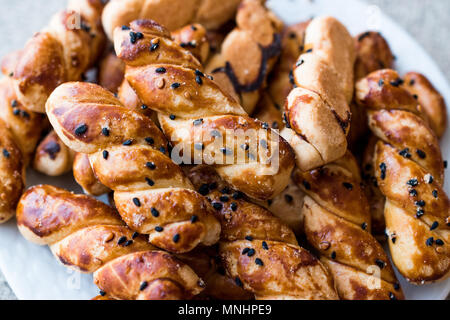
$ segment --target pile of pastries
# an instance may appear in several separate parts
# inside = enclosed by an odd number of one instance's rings
[[[438,140],[446,129],[446,106],[442,97],[424,75],[412,71],[402,76],[393,69],[395,58],[381,33],[369,31],[353,37],[339,20],[325,16],[287,26],[266,7],[264,0],[70,0],[67,9],[56,14],[46,27],[29,39],[24,48],[3,58],[1,66],[4,75],[0,82],[0,223],[15,216],[19,230],[26,239],[40,245],[47,245],[64,266],[91,274],[100,291],[98,300],[173,299],[405,299],[393,268],[413,284],[420,285],[446,279],[450,269],[450,201],[443,188],[445,166]],[[35,185],[26,190],[25,171],[28,167],[54,177],[70,172],[87,195],[82,195],[49,185]],[[259,146],[254,153],[250,136],[239,143],[235,131],[263,131],[268,138],[255,142]],[[217,161],[190,162],[195,153],[211,151]],[[181,144],[185,161],[178,163],[173,159],[174,150]],[[222,139],[239,147],[234,150],[214,144]],[[109,205],[93,197],[109,193]],[[392,263],[381,245],[388,242]],[[238,149],[243,152],[245,162],[238,161]],[[275,170],[267,160],[277,159]]]

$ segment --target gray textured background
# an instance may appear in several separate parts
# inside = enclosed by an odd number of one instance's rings
[[[449,57],[450,45],[448,39],[450,32],[450,20],[448,16],[450,9],[450,1],[446,0],[363,0],[365,3],[377,5],[414,36],[417,40],[436,61],[446,77],[450,82],[450,61]],[[21,48],[26,39],[21,36],[25,34],[30,36],[43,26],[39,23],[45,16],[49,19],[52,14],[65,6],[66,0],[24,0],[18,1],[0,0],[0,23],[2,27],[1,36],[0,57],[12,50]],[[0,299],[16,299],[0,271]],[[20,37],[15,35],[17,28],[21,28]],[[40,15],[40,20],[32,19],[38,14]]]

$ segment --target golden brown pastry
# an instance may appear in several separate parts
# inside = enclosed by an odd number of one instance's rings
[[[353,156],[348,151],[344,157],[322,167],[308,172],[302,172],[298,169],[294,170],[293,179],[306,195],[304,202],[303,209],[305,232],[308,242],[319,252],[321,261],[329,268],[336,284],[340,298],[347,300],[357,300],[404,299],[403,294],[398,283],[388,257],[381,246],[371,234],[370,214],[366,197],[362,188],[358,164]]]
[[[443,189],[444,165],[437,136],[422,117],[426,118],[421,106],[405,87],[404,82],[395,71],[387,69],[372,73],[358,82],[356,86],[357,103],[366,108],[368,113],[369,125],[374,135],[379,139],[375,146],[373,165],[378,186],[386,199],[384,213],[389,246],[394,263],[402,275],[410,281],[417,284],[441,280],[448,276],[450,268],[450,201]]]
[[[296,153],[297,166],[304,171],[315,168],[340,158],[345,154],[347,147],[346,137],[348,132],[351,116],[349,105],[353,96],[354,79],[353,72],[355,53],[353,40],[345,27],[333,17],[320,17],[312,20],[305,31],[304,51],[300,56],[295,66],[292,79],[295,87],[288,96],[285,106],[285,115],[287,126],[281,133],[294,149]]]
[[[5,222],[14,216],[15,210],[23,190],[24,186],[24,166],[20,149],[16,144],[11,132],[3,120],[0,119],[0,224]]]
[[[197,154],[204,155],[209,163],[214,163],[217,171],[221,176],[235,187],[253,198],[260,199],[269,199],[282,191],[287,184],[294,164],[293,152],[287,143],[265,124],[248,117],[242,107],[230,96],[219,88],[217,84],[202,72],[202,67],[198,60],[189,52],[173,42],[168,31],[153,21],[134,21],[129,30],[117,29],[115,36],[116,54],[127,63],[126,79],[144,104],[158,112],[161,127],[176,148],[182,147],[184,152],[190,151],[189,161]],[[258,132],[264,141],[247,139],[238,144],[243,148],[232,148],[236,140],[233,134],[239,129],[246,133]],[[135,41],[130,36],[130,32],[143,35]],[[259,151],[253,152],[249,147],[260,145]],[[202,134],[202,140],[198,141],[197,133]],[[272,159],[279,159],[278,165]],[[220,141],[227,141],[223,145]],[[235,159],[240,155],[240,159]]]
[[[224,1],[218,0],[173,0],[169,1],[153,0],[112,0],[106,5],[102,18],[103,26],[108,37],[112,41],[115,28],[125,25],[129,25],[131,21],[139,19],[151,19],[165,26],[172,31],[192,23],[200,23],[208,29],[217,29],[232,18],[241,0],[228,0]]]
[[[200,244],[211,245],[218,241],[220,230],[220,225],[213,215],[213,209],[203,196],[194,191],[191,184],[179,167],[169,157],[169,143],[153,122],[147,117],[128,109],[110,92],[95,84],[83,83],[66,83],[57,88],[48,99],[46,108],[49,119],[61,140],[74,151],[88,154],[91,166],[96,176],[102,184],[114,191],[114,202],[121,216],[130,228],[143,234],[148,234],[150,243],[171,252],[181,253],[190,251]]]
[[[325,266],[307,251],[299,246],[293,232],[285,225],[264,208],[245,200],[240,192],[234,190],[217,175],[211,167],[202,165],[194,168],[190,171],[189,176],[199,191],[210,199],[216,211],[216,215],[221,222],[222,230],[219,251],[228,275],[234,280],[236,284],[255,294],[256,299],[338,299],[331,276]]]
[[[60,176],[71,171],[74,157],[74,152],[67,147],[59,138],[56,133],[52,130],[37,147],[33,162],[34,169],[49,176]]]
[[[105,186],[98,180],[93,171],[90,164],[88,154],[76,153],[74,158],[73,165],[73,174],[76,181],[83,189],[85,193],[95,196],[99,196],[110,192],[110,189]]]
[[[178,43],[184,48],[190,51],[202,64],[205,63],[209,56],[210,48],[207,36],[207,31],[202,25],[198,24],[191,24],[173,32],[172,33],[173,40]]]
[[[262,91],[267,85],[267,78],[279,56],[281,51],[281,38],[282,22],[269,10],[263,4],[260,0],[243,0],[236,15],[236,28],[229,33],[222,44],[221,52],[212,58],[206,68],[206,72],[211,73],[222,88],[238,99],[244,109],[248,114],[252,114]]]
[[[99,64],[98,69],[98,84],[101,86],[114,93],[117,93],[122,82],[124,78],[125,64],[115,54],[114,50],[111,47],[111,51],[106,54],[102,59]]]
[[[11,76],[18,99],[29,111],[45,113],[45,102],[52,91],[62,83],[81,79],[81,75],[93,64],[101,52],[105,38],[100,23],[100,17],[104,4],[103,0],[89,0],[75,1],[71,0],[67,10],[60,12],[53,16],[48,26],[31,38],[21,52]]]
[[[140,235],[126,227],[115,210],[96,199],[83,195],[76,195],[63,189],[45,185],[31,187],[23,194],[17,209],[17,221],[20,232],[28,240],[40,245],[48,245],[55,256],[62,264],[79,271],[87,273],[94,273],[94,282],[108,299],[129,300],[160,300],[189,299],[203,290],[204,283],[191,268],[170,254],[159,250],[149,244],[145,236]]]

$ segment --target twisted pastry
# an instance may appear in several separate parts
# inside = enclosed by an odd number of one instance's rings
[[[100,289],[103,294],[107,294],[110,299],[131,300],[178,299],[187,299],[201,292],[204,286],[203,282],[190,267],[168,253],[158,250],[148,243],[145,237],[132,231],[124,225],[116,211],[110,207],[95,199],[84,195],[77,195],[62,189],[46,185],[33,186],[23,194],[17,209],[17,221],[20,232],[28,240],[40,245],[48,245],[55,256],[62,264],[85,273],[94,273],[94,282]]]
[[[344,157],[334,162],[308,172],[303,172],[298,169],[294,170],[293,179],[306,195],[303,208],[305,231],[308,241],[320,254],[320,259],[331,271],[340,297],[347,300],[398,299],[403,299],[403,294],[397,281],[392,267],[386,254],[381,246],[371,234],[370,217],[367,200],[361,185],[361,179],[357,162],[348,151]]]
[[[351,118],[349,104],[352,98],[354,85],[353,74],[353,68],[355,57],[353,40],[345,27],[333,17],[320,17],[312,20],[306,30],[304,44],[304,52],[299,58],[293,72],[293,81],[296,87],[290,92],[285,105],[285,115],[288,126],[281,133],[294,149],[296,153],[298,167],[303,171],[315,168],[340,158],[344,155],[347,148],[346,138]]]
[[[393,261],[402,275],[410,281],[419,284],[439,280],[448,276],[450,265],[450,202],[443,188],[444,166],[438,140],[436,135],[421,116],[426,117],[417,101],[403,86],[403,81],[395,71],[387,69],[372,73],[356,84],[356,97],[359,104],[367,109],[370,128],[375,136],[379,139],[376,143],[373,162],[377,183],[386,200],[384,211],[386,226],[386,233],[390,239],[389,244]]]
[[[175,147],[183,146],[183,150],[189,150],[192,157],[201,149],[205,150],[202,154],[208,153],[215,159],[204,159],[213,162],[218,173],[233,186],[253,198],[260,199],[268,199],[281,192],[287,184],[294,163],[293,154],[288,144],[265,124],[248,117],[240,105],[229,95],[220,89],[217,84],[202,72],[201,64],[187,51],[171,41],[168,31],[154,22],[141,20],[131,23],[131,31],[117,29],[115,36],[116,54],[127,63],[126,79],[144,104],[158,112],[160,125]],[[246,150],[258,145],[259,140],[251,141],[244,136],[248,132],[264,133],[264,147],[260,145],[259,151]],[[243,161],[237,160],[240,148],[235,148],[237,139],[234,134],[239,128],[244,133],[242,141],[237,144],[241,146],[248,142],[248,147],[242,148]],[[134,41],[129,34],[141,34],[140,40]],[[279,159],[279,167],[272,167],[272,160]],[[226,141],[218,147],[216,141]],[[233,149],[227,148],[232,145]]]
[[[211,206],[201,195],[192,190],[192,186],[181,170],[168,156],[168,141],[150,119],[126,108],[113,94],[97,85],[86,83],[66,83],[55,89],[47,102],[46,108],[49,119],[61,140],[74,151],[88,154],[93,171],[101,183],[114,191],[114,202],[121,216],[130,228],[140,233],[149,235],[149,241],[154,245],[165,250],[178,253],[190,251],[199,244],[212,245],[219,239],[220,225],[213,215]]]
[[[11,76],[18,99],[29,111],[45,113],[45,103],[51,92],[60,84],[69,81],[75,81],[80,79],[82,74],[92,65],[100,54],[105,39],[100,23],[101,13],[105,2],[101,0],[71,0],[67,10],[57,13],[52,19],[47,27],[28,41],[25,47],[21,52]]]
[[[244,199],[241,193],[230,188],[210,167],[198,166],[190,171],[189,176],[199,191],[206,195],[212,202],[222,226],[222,231],[219,251],[228,275],[240,286],[255,294],[256,299],[338,299],[333,282],[326,268],[314,257],[307,251],[299,246],[292,231],[265,209]]]
[[[220,86],[239,101],[248,114],[252,114],[263,90],[267,85],[267,78],[279,56],[281,51],[281,38],[282,22],[269,10],[263,4],[261,0],[243,0],[238,9],[236,17],[236,28],[229,33],[222,44],[221,53],[212,57],[206,68],[206,72],[213,74],[215,79]]]
[[[215,0],[173,0],[169,1],[151,0],[111,0],[106,6],[102,18],[103,26],[109,39],[113,41],[113,35],[115,28],[125,25],[129,25],[131,21],[139,19],[151,19],[165,26],[172,31],[195,22],[200,23],[208,29],[217,29],[232,18],[241,0],[229,0],[225,1]]]

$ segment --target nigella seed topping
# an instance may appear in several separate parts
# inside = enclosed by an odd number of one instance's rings
[[[75,134],[78,136],[80,136],[86,133],[88,129],[88,126],[85,124],[80,124],[75,130]]]
[[[148,106],[144,104],[142,106],[141,104],[141,109],[144,110],[148,109]]]
[[[145,36],[140,32],[136,32],[130,31],[129,36],[130,34],[130,41],[133,45],[134,44],[139,40],[143,38]]]
[[[162,227],[158,226],[156,226],[155,229],[156,232],[162,232],[164,229]]]
[[[307,50],[306,49],[306,53],[310,53],[314,50],[311,48]]]
[[[286,193],[284,197],[286,202],[289,203],[289,204],[293,202],[293,197],[291,195],[287,194]]]
[[[146,167],[152,170],[155,170],[156,169],[156,165],[152,162],[147,162],[146,165]]]
[[[247,247],[243,249],[241,254],[244,255],[245,255],[249,252],[250,248]]]
[[[367,224],[368,223],[364,222],[361,224],[361,228],[364,230],[368,229],[367,228]]]
[[[120,28],[123,30],[130,30],[130,27],[129,27],[125,25],[124,25]]]
[[[108,128],[104,127],[103,129],[102,127],[102,135],[106,136],[107,138],[110,134],[110,132]]]
[[[229,197],[225,195],[221,196],[220,196],[219,200],[222,202],[228,202],[229,201]]]
[[[435,230],[437,227],[438,229],[439,223],[436,221],[434,221],[430,228],[430,231]]]
[[[398,291],[400,288],[400,284],[398,283],[394,283],[393,288],[394,286],[394,289]]]
[[[269,249],[268,245],[266,241],[263,241],[262,243],[262,247],[264,250],[268,250]]]
[[[154,143],[154,139],[150,137],[146,137],[148,138],[145,138],[145,140],[149,145],[153,145]]]
[[[334,250],[331,254],[331,257],[333,260],[336,259],[336,253]]]
[[[250,257],[252,256],[256,253],[254,249],[249,249],[247,253],[247,256]]]
[[[306,190],[310,190],[311,189],[311,185],[308,181],[304,180],[302,182],[303,185]]]
[[[159,217],[159,212],[155,207],[154,209],[152,206],[151,211],[152,216],[156,218],[157,217]]]
[[[155,184],[153,180],[147,177],[145,179],[148,185],[150,186],[154,186],[154,184]]]
[[[5,158],[9,158],[10,156],[10,154],[8,150],[7,149],[3,149],[3,155]]]
[[[343,186],[347,189],[351,191],[353,189],[353,185],[352,184],[347,182],[343,182]]]
[[[432,183],[434,179],[432,175],[430,174],[426,174],[424,177],[424,181],[429,184],[431,184]]]
[[[138,237],[139,235],[139,233],[137,232],[133,232],[132,237],[132,239],[134,239]]]
[[[180,235],[179,234],[175,234],[173,237],[173,239],[172,239],[174,243],[178,243],[180,239]]]
[[[268,130],[270,127],[268,123],[266,122],[265,121],[262,125],[262,128],[266,130]]]
[[[204,77],[204,73],[197,69],[195,71],[195,75],[200,77]]]
[[[417,94],[413,94],[413,98],[417,100],[419,99],[418,95]]]
[[[200,76],[196,76],[195,79],[196,82],[200,85],[204,84],[203,83],[203,81],[201,77]]]
[[[141,205],[141,203],[139,199],[137,198],[133,198],[133,204],[134,202],[135,206],[140,207]]]
[[[284,111],[283,116],[283,121],[286,127],[287,128],[291,128],[288,118],[286,113]]]
[[[152,52],[156,51],[159,47],[159,43],[153,43],[150,47],[150,51]]]
[[[396,296],[391,292],[389,292],[389,296],[390,300],[397,300]]]
[[[416,152],[419,157],[419,158],[424,159],[426,158],[426,153],[423,151],[419,149],[417,149]]]
[[[223,207],[222,203],[218,202],[213,202],[215,203],[212,203],[213,208],[219,211],[220,209],[221,211]]]
[[[236,211],[238,206],[236,202],[232,202],[230,206],[230,207],[232,211]]]
[[[395,244],[397,239],[397,235],[394,233],[392,234],[391,235],[391,240],[393,244]]]
[[[108,159],[109,153],[107,150],[104,150],[103,153],[103,157],[106,161]]]
[[[231,192],[230,188],[226,186],[219,191],[223,194],[230,194]]]
[[[384,260],[376,259],[375,262],[380,269],[382,269],[386,266],[386,262],[382,261]]]
[[[279,125],[277,121],[273,121],[272,126],[273,129],[278,129],[279,127]]]
[[[249,236],[245,236],[245,240],[252,241],[253,241],[253,237],[248,235]]]
[[[418,180],[415,178],[408,180],[406,184],[410,186],[414,187],[418,185]]]
[[[133,245],[133,240],[127,240],[124,244],[123,246],[126,247],[131,245],[132,243]]]
[[[416,189],[411,189],[410,188],[409,193],[411,196],[415,197],[419,194],[418,193]]]
[[[146,281],[142,281],[144,282],[141,282],[139,290],[141,291],[145,290],[148,286],[148,282]]]
[[[160,152],[165,153],[166,151],[166,150],[162,145],[159,149]]]
[[[445,169],[447,169],[448,163],[445,159],[443,162],[444,168]]]
[[[384,84],[384,80],[382,79],[380,79],[378,83],[378,84],[381,88]]]
[[[20,115],[20,110],[18,109],[14,109],[13,112],[14,115],[16,116]]]
[[[193,215],[190,220],[191,223],[194,223],[198,221],[198,216],[197,215]]]
[[[195,25],[191,25],[191,29],[194,31],[197,31],[197,29]]]
[[[243,193],[239,191],[237,191],[233,193],[232,197],[234,200],[238,200],[242,198],[243,198]]]
[[[417,208],[416,215],[415,214],[416,218],[421,218],[425,213],[423,209],[419,208]]]
[[[198,191],[201,195],[206,196],[209,192],[209,185],[207,184],[202,184],[198,190]]]
[[[390,82],[391,85],[395,87],[397,87],[403,84],[405,82],[400,78],[399,78],[395,80]]]
[[[121,236],[118,240],[117,244],[120,245],[121,245],[127,241],[127,238],[125,236]]]
[[[438,198],[438,191],[437,190],[433,190],[432,193],[432,194],[434,198]]]
[[[17,100],[12,100],[11,102],[11,106],[14,108],[18,106],[18,104]]]
[[[176,82],[174,83],[172,83],[171,86],[172,89],[176,89],[180,87],[182,85],[180,83]]]
[[[381,180],[384,180],[386,177],[386,164],[383,162],[382,162],[379,167],[381,171],[380,176]]]
[[[432,237],[428,238],[426,241],[426,245],[428,246],[432,246],[434,242],[434,238]]]
[[[416,201],[415,204],[416,206],[420,207],[424,207],[425,205],[425,201],[423,200],[418,200],[420,201]]]
[[[203,119],[197,119],[193,121],[193,125],[196,126],[201,125],[203,123]],[[214,136],[212,133],[210,134]],[[220,136],[220,132],[219,135],[217,136]]]
[[[176,116],[172,114],[168,117],[172,120],[175,120],[176,118]]]
[[[292,69],[289,73],[289,80],[292,85],[295,85],[295,81]]]
[[[166,72],[166,68],[162,67],[160,67],[156,69],[155,72],[160,74],[164,74]]]
[[[304,60],[302,59],[296,62],[296,67],[297,67],[301,66],[304,62]]]
[[[444,245],[444,241],[440,239],[436,239],[435,242],[435,244],[439,246],[443,246]]]
[[[129,139],[123,142],[123,144],[124,146],[128,146],[132,145],[133,141],[133,139]]]
[[[260,265],[258,266],[263,266],[264,265],[262,260],[260,258],[256,258],[255,260],[255,264]]]
[[[102,290],[100,290],[99,293],[101,296],[105,296],[106,294],[106,292]]]
[[[237,277],[233,280],[235,280],[235,284],[240,287],[243,287],[243,284],[239,277]]]
[[[402,150],[398,153],[402,156],[409,159],[410,157],[411,159],[411,155],[409,151],[409,148],[406,148]]]

